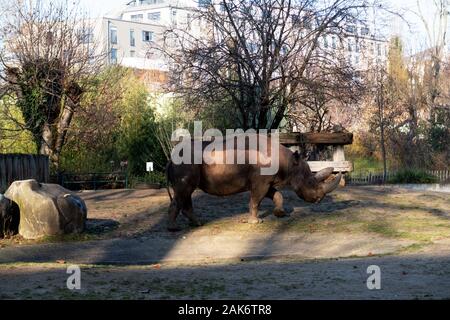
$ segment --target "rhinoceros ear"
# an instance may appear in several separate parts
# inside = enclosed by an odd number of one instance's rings
[[[300,161],[300,155],[298,151],[296,150],[293,155],[293,159],[294,165],[299,165]]]

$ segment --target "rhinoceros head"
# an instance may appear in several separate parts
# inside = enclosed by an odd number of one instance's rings
[[[293,166],[290,173],[290,184],[299,197],[307,202],[316,203],[320,202],[324,198],[326,194],[331,192],[337,188],[340,182],[342,174],[340,173],[330,181],[329,181],[334,169],[330,167],[323,169],[315,174],[312,173],[306,161],[300,160],[297,152],[294,156]]]

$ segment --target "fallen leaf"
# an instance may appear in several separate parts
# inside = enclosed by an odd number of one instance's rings
[[[161,265],[159,264],[155,264],[150,266],[152,269],[160,269],[161,267]]]
[[[64,264],[67,262],[64,260],[56,260],[56,263],[60,264]]]

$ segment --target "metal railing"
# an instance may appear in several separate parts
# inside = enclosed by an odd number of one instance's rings
[[[128,188],[129,181],[127,173],[87,173],[83,174],[61,174],[52,176],[51,179],[52,182],[57,183],[66,188],[70,190],[88,190],[107,189],[111,189]]]

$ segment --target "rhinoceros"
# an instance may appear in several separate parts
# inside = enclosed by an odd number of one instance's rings
[[[7,236],[11,236],[17,234],[20,220],[20,213],[18,205],[14,202],[0,194],[0,238]]]
[[[176,164],[171,160],[166,165],[167,190],[171,201],[169,210],[167,230],[172,231],[179,231],[180,227],[176,223],[176,219],[180,211],[189,219],[191,225],[196,226],[202,225],[193,212],[192,199],[192,193],[198,188],[211,195],[224,196],[250,191],[250,198],[248,223],[255,224],[263,221],[257,215],[260,203],[265,197],[271,199],[275,206],[273,213],[276,217],[283,217],[287,215],[283,208],[283,197],[279,189],[286,187],[292,188],[300,198],[307,202],[318,203],[329,193],[338,187],[341,177],[341,173],[331,179],[334,168],[326,168],[313,175],[307,162],[303,160],[298,152],[293,152],[288,148],[277,143],[274,149],[278,149],[279,163],[278,171],[271,175],[261,175],[261,168],[267,167],[267,160],[273,161],[273,154],[261,154],[260,149],[256,150],[257,160],[252,164],[249,160],[254,154],[255,149],[249,147],[248,141],[241,147],[233,142],[232,150],[228,147],[226,141],[224,137],[222,150],[212,152],[210,157],[220,160],[212,163],[188,164],[184,163]],[[234,155],[236,160],[239,153],[244,154],[246,160],[245,164],[228,164],[222,163],[230,150]],[[271,136],[257,134],[259,141],[267,141],[267,150],[271,150]],[[203,151],[211,142],[203,141],[201,147]],[[174,193],[173,198],[170,192],[169,185],[173,188]],[[264,164],[260,159],[265,158]],[[191,158],[195,157],[191,153]]]

